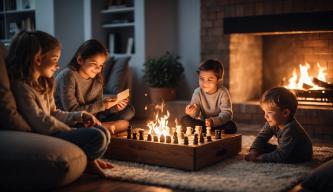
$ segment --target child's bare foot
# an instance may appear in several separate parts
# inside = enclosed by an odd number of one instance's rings
[[[93,161],[89,162],[88,163],[88,164],[86,168],[85,172],[89,174],[93,174],[97,175],[101,177],[106,177],[106,175],[103,171],[103,170],[98,164],[96,160]]]
[[[124,132],[126,131],[129,125],[129,122],[125,120],[115,120],[117,121],[103,122],[102,125],[108,129],[111,134],[115,134],[119,133]]]
[[[113,166],[109,163],[103,160],[99,159],[89,162],[88,163],[87,167],[85,171],[87,173],[91,174],[95,174],[101,177],[105,177],[109,176],[104,172],[104,169],[108,168],[112,168]]]
[[[96,159],[97,162],[99,166],[103,169],[111,169],[115,167],[109,162],[101,159],[100,159]]]

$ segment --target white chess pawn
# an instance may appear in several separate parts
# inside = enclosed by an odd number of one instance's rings
[[[174,127],[173,127],[172,126],[170,135],[171,135],[175,134],[173,133],[176,132],[176,128]]]
[[[211,136],[211,127],[206,127],[206,136]]]
[[[176,131],[179,138],[182,132],[182,126],[180,125],[176,125]]]
[[[201,135],[202,131],[202,126],[196,125],[195,128],[195,133],[193,134],[196,134]]]
[[[167,126],[166,129],[166,134],[168,135],[172,135],[171,130],[171,128]]]
[[[186,126],[186,131],[185,135],[187,136],[191,136],[192,134],[193,128],[188,126],[187,128]]]

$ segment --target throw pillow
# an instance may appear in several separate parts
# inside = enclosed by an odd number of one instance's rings
[[[326,162],[315,169],[312,172],[301,184],[303,187],[304,188],[305,188],[312,191],[317,191],[326,192],[332,191],[333,187],[333,159],[327,162]]]
[[[3,46],[0,41],[0,115],[1,119],[0,124],[0,130],[3,129],[15,130],[24,131],[31,131],[30,127],[20,114],[17,112],[15,99],[11,91],[10,84],[6,67],[4,59],[4,54],[5,50]]]
[[[112,69],[116,61],[114,57],[112,56],[113,57],[108,57],[108,58],[105,62],[103,68],[103,72],[104,82],[107,82],[108,80],[108,76],[109,78]]]
[[[12,131],[0,131],[0,176],[1,180],[0,187],[2,189],[13,191],[40,191],[62,186],[71,183],[81,176],[87,165],[87,159],[85,153],[76,145],[61,139],[44,135],[32,133]]]
[[[128,83],[129,63],[130,57],[128,56],[124,57],[121,57],[117,58],[112,68],[109,77],[106,79],[108,79],[105,84],[104,93],[105,94],[112,94],[114,95],[126,89],[127,88],[126,86]]]

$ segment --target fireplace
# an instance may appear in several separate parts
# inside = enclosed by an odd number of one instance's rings
[[[310,134],[317,135],[328,135],[333,136],[333,97],[333,90],[331,86],[333,79],[333,21],[333,4],[328,2],[308,1],[297,0],[291,1],[229,1],[225,0],[217,1],[202,1],[201,9],[202,15],[201,37],[202,59],[219,58],[224,62],[225,72],[224,85],[229,89],[233,103],[235,121],[241,122],[262,124],[264,120],[259,104],[259,98],[265,90],[277,86],[287,86],[294,73],[300,75],[299,65],[308,67],[308,74],[316,78],[314,84],[320,85],[318,89],[306,82],[302,84],[302,88],[289,88],[297,94],[300,106],[296,116],[303,124]],[[317,77],[319,65],[325,74],[325,80]]]

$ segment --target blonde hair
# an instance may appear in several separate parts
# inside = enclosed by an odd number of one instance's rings
[[[295,114],[297,109],[298,103],[295,95],[289,90],[283,87],[275,87],[265,91],[261,98],[260,103],[261,106],[265,104],[269,105],[270,106],[276,106],[281,109],[289,109],[290,111],[290,118],[294,117]]]

